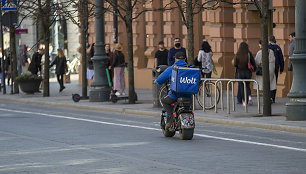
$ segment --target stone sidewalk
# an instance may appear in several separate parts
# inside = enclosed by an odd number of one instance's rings
[[[71,75],[71,83],[65,84],[66,88],[59,94],[59,86],[55,78],[50,79],[50,97],[43,97],[42,93],[28,94],[23,93],[11,95],[9,86],[7,89],[7,94],[0,93],[0,100],[5,101],[19,102],[33,104],[49,105],[53,106],[73,108],[104,111],[109,112],[115,112],[127,114],[134,114],[138,115],[160,117],[161,108],[153,108],[152,99],[153,99],[151,90],[135,90],[138,96],[138,100],[136,104],[128,104],[129,101],[121,100],[116,103],[108,102],[89,102],[89,100],[82,100],[79,102],[73,102],[72,95],[76,93],[81,94],[82,89],[78,82],[78,75]],[[272,110],[273,116],[265,117],[257,113],[256,99],[253,105],[248,105],[248,113],[244,113],[244,108],[240,105],[236,105],[236,111],[229,114],[227,114],[226,109],[222,111],[219,103],[219,108],[217,113],[212,110],[202,111],[199,106],[196,106],[195,117],[197,122],[202,122],[246,127],[267,129],[281,131],[301,133],[306,133],[306,121],[286,121],[285,112],[285,104],[288,100],[288,98],[278,98],[275,104],[272,105]],[[224,102],[226,106],[226,97]],[[222,95],[226,96],[226,92]],[[91,89],[88,86],[88,91]],[[262,112],[262,105],[261,110]]]

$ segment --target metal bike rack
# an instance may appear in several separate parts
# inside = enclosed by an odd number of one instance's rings
[[[256,84],[257,88],[257,96],[258,112],[260,115],[260,103],[259,90],[259,86],[257,81],[253,79],[226,79],[208,78],[202,78],[201,80],[203,84],[203,112],[205,112],[205,97],[206,91],[205,93],[206,88],[205,87],[207,81],[211,82],[215,81],[215,112],[217,113],[218,106],[217,99],[217,93],[218,83],[220,83],[220,93],[221,105],[221,109],[224,110],[223,93],[223,86],[222,82],[227,82],[227,110],[228,114],[230,114],[229,91],[229,85],[232,84],[232,101],[233,105],[232,106],[232,110],[235,111],[235,105],[234,86],[234,82],[243,82],[244,86],[244,94],[245,98],[247,97],[246,94],[246,82],[253,82]],[[245,112],[248,112],[247,108],[247,104],[245,107]],[[194,104],[193,106],[193,110],[195,108]]]
[[[258,110],[258,114],[260,114],[260,104],[259,89],[259,85],[257,81],[252,79],[232,79],[228,81],[227,86],[227,113],[230,114],[230,108],[229,91],[229,86],[231,83],[232,87],[232,110],[235,111],[235,105],[234,88],[234,82],[243,82],[244,88],[244,98],[247,99],[248,95],[247,97],[246,86],[246,82],[252,82],[256,83],[257,89],[257,100]],[[247,107],[247,103],[245,106],[245,112],[248,112]]]

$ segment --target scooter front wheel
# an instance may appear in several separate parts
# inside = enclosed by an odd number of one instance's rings
[[[193,137],[194,132],[194,128],[183,128],[179,131],[180,137],[180,139],[183,140],[191,140]]]

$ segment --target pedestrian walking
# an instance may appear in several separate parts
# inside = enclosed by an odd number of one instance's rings
[[[29,65],[28,69],[31,74],[35,75],[39,75],[38,74],[39,71],[42,76],[42,67],[43,63],[41,63],[41,60],[44,53],[44,49],[41,48],[37,51],[39,52],[35,52],[32,57],[31,62]]]
[[[175,60],[175,54],[178,52],[183,52],[185,55],[186,58],[186,50],[185,48],[181,46],[181,42],[180,38],[175,38],[174,41],[174,47],[171,48],[168,53],[168,59],[167,57],[168,63],[168,65],[171,66],[174,64]],[[187,62],[187,57],[185,61]]]
[[[64,53],[62,49],[57,49],[58,53],[53,62],[51,63],[50,68],[55,64],[56,66],[56,70],[55,72],[57,76],[57,80],[60,86],[59,92],[62,92],[63,89],[65,89],[65,87],[63,83],[63,81],[64,75],[67,70],[67,65],[66,56],[65,58]]]
[[[10,85],[11,77],[11,56],[9,52],[9,50],[5,50],[4,53],[4,59],[5,57],[4,61],[5,73],[7,76],[7,84]]]
[[[156,67],[160,65],[168,65],[168,59],[167,61],[168,56],[168,52],[170,52],[165,48],[163,40],[162,42],[161,40],[158,44],[159,49],[156,51],[155,56],[154,67]]]
[[[213,68],[213,62],[212,58],[213,54],[211,48],[211,47],[207,41],[205,41],[202,43],[202,47],[201,51],[200,49],[197,57],[197,61],[200,62],[201,62],[201,69],[203,77],[204,78],[211,78],[211,76]]]
[[[249,62],[254,65],[255,65],[254,58],[252,61],[251,56],[251,54],[249,50],[248,44],[245,42],[241,42],[239,46],[238,50],[234,58],[234,65],[236,68],[235,78],[240,79],[251,79],[252,77],[252,73],[249,68],[248,63],[249,65]],[[239,82],[240,88],[240,92],[238,89],[238,95],[241,95],[243,107],[244,106],[247,104],[248,104],[249,97],[246,98],[248,99],[245,99],[243,93],[244,95],[244,87],[243,82]],[[250,84],[250,82],[245,82],[246,84],[246,90],[247,96],[249,96],[251,95]]]
[[[91,59],[92,59],[93,56],[94,58],[95,48],[95,43],[92,43],[88,49],[87,50],[87,76],[86,76],[88,81],[88,85],[90,85],[94,75],[94,68],[93,63]]]
[[[284,60],[282,51],[280,47],[276,44],[276,40],[274,36],[273,35],[269,37],[269,45],[268,47],[274,52],[275,60],[275,68],[276,82],[277,85],[278,76],[278,73],[282,74],[282,73],[284,69]],[[275,103],[276,92],[277,86],[276,89],[271,93],[272,103]]]
[[[290,59],[290,58],[293,54],[295,49],[295,32],[294,32],[290,34],[289,37],[290,44],[289,45],[289,60],[288,67],[288,71],[293,71],[293,68],[292,63]]]
[[[118,96],[121,95],[125,95],[124,91],[125,89],[125,78],[124,67],[126,66],[125,61],[124,54],[121,52],[123,51],[122,48],[121,43],[120,45],[119,43],[115,45],[114,59],[113,60],[111,67],[114,68],[114,79],[113,77],[114,83],[113,90],[117,92],[114,94]]]
[[[276,59],[274,55],[274,53],[270,48],[269,51],[269,70],[270,88],[270,95],[272,95],[274,89],[275,90],[276,88],[276,82],[275,67],[275,63]],[[259,44],[260,49],[257,53],[255,58],[255,62],[257,67],[262,67],[262,48],[261,41],[260,39]],[[255,79],[258,83],[259,87],[259,90],[263,90],[263,76],[257,73],[256,74]],[[255,89],[257,89],[257,87],[255,83],[253,85],[254,90]],[[272,102],[272,97],[271,100]]]

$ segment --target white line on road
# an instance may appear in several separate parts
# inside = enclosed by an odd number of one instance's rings
[[[66,119],[73,120],[88,122],[102,124],[117,126],[135,128],[150,130],[159,131],[161,130],[157,128],[155,128],[140,126],[125,124],[116,123],[100,121],[95,120],[72,117],[57,115],[41,113],[39,113],[24,111],[12,110],[8,109],[0,108],[1,111],[13,112],[17,113],[30,114],[40,115],[49,117]],[[289,150],[297,151],[306,152],[306,149],[301,148],[297,148],[288,146],[277,145],[273,144],[263,143],[252,141],[243,140],[237,139],[227,138],[223,137],[213,136],[202,134],[193,134],[196,136],[207,138],[215,139],[219,140],[235,142],[247,144],[257,145],[271,147]]]

